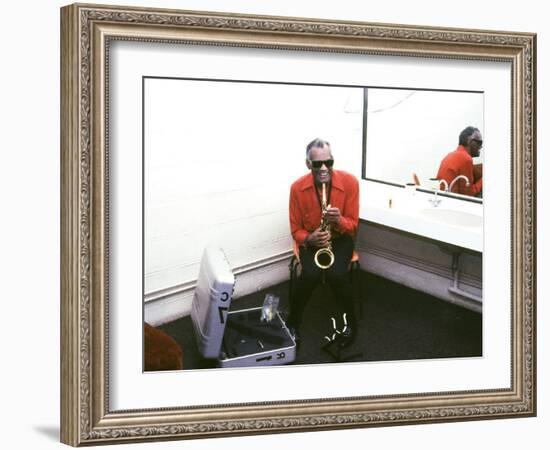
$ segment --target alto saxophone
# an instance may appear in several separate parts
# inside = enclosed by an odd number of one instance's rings
[[[331,247],[331,243],[329,239],[328,245],[325,247],[319,249],[315,252],[314,259],[315,264],[321,269],[328,269],[333,265],[335,258],[334,254]],[[328,210],[326,195],[326,183],[322,183],[322,188],[321,216],[320,231],[330,231],[330,225],[326,218],[327,208]]]

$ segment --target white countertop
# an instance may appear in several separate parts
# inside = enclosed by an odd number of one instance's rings
[[[483,205],[479,203],[438,195],[439,204],[435,206],[429,200],[434,198],[434,194],[417,191],[411,192],[403,188],[365,180],[360,181],[360,219],[420,236],[479,252],[483,252]]]

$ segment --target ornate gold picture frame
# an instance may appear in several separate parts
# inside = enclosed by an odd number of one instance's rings
[[[61,441],[74,446],[168,439],[184,439],[251,434],[306,431],[360,427],[532,416],[536,414],[536,210],[536,169],[535,165],[536,121],[536,35],[528,33],[438,28],[278,17],[74,4],[61,9],[61,392]],[[510,386],[476,390],[413,392],[385,395],[360,395],[343,398],[320,398],[199,405],[186,405],[117,410],[111,407],[112,388],[109,384],[110,371],[109,288],[112,281],[109,265],[112,249],[109,239],[109,186],[117,172],[110,172],[109,136],[113,125],[109,121],[109,66],[110,46],[117,41],[132,41],[162,44],[201,45],[301,52],[408,57],[424,59],[506,62],[511,66],[511,154],[510,216],[511,266],[511,298],[502,300],[510,303]]]

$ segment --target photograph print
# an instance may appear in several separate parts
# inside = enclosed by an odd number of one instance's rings
[[[484,92],[398,87],[267,82],[243,80],[143,77],[144,371],[323,364],[482,356],[483,154]]]

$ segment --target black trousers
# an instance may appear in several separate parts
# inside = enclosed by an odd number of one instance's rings
[[[353,251],[353,238],[349,235],[343,235],[331,241],[332,248],[335,258],[333,265],[328,269],[321,269],[314,263],[314,256],[317,249],[300,247],[299,257],[302,271],[296,282],[293,294],[290,300],[290,313],[287,322],[292,327],[299,328],[302,322],[304,309],[315,287],[322,282],[323,276],[330,287],[337,301],[341,306],[347,317],[348,324],[353,327],[356,323],[351,282],[348,271]]]

